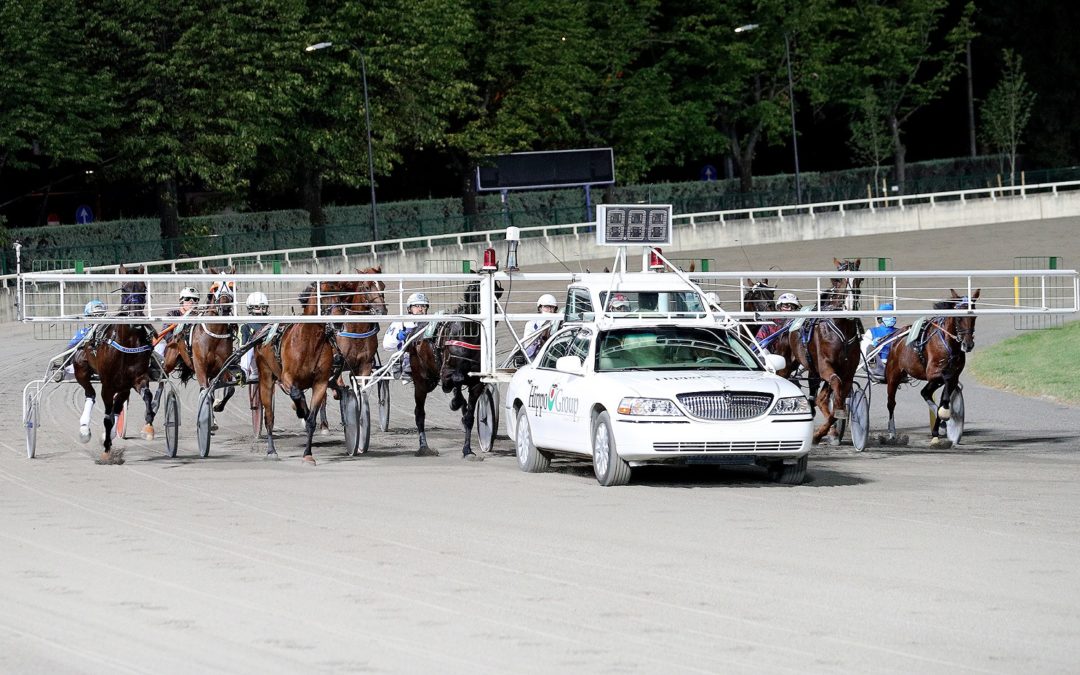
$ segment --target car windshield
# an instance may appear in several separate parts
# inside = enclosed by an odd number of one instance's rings
[[[642,370],[700,370],[704,369],[741,370],[761,370],[760,364],[739,339],[729,331],[711,327],[661,326],[617,328],[601,332],[598,336],[595,371]]]
[[[611,294],[610,301],[607,292],[601,292],[601,298],[607,312],[613,313],[658,314],[670,315],[675,313],[692,315],[705,313],[699,294],[693,291],[616,291]]]

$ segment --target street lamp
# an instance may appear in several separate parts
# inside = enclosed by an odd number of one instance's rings
[[[366,128],[367,147],[369,170],[369,177],[372,220],[372,231],[373,241],[379,241],[377,218],[377,209],[374,176],[370,111],[366,73],[366,64],[363,52],[360,48],[350,42],[346,42],[346,44],[357,52],[360,58],[361,64]],[[305,51],[310,52],[332,47],[333,42],[319,42],[306,47]]]
[[[801,205],[801,184],[797,138],[793,83],[789,35],[784,31],[785,56],[787,71],[789,94],[790,113],[793,143],[795,180],[796,186],[796,203]],[[759,24],[747,24],[735,28],[734,32],[739,33],[752,31],[759,28]]]

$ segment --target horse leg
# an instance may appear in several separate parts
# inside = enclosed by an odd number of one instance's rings
[[[74,368],[76,379],[83,388],[85,396],[84,407],[79,424],[79,439],[81,443],[88,443],[91,437],[90,426],[92,410],[96,400],[96,393],[90,381],[91,374],[89,365],[84,361],[75,361]]]
[[[427,394],[426,388],[415,384],[414,389],[414,417],[419,436],[419,447],[415,454],[417,456],[438,456],[440,452],[429,447],[426,441],[425,424],[425,406]]]
[[[112,442],[112,432],[114,424],[114,399],[117,397],[110,388],[103,383],[102,388],[102,396],[105,413],[103,421],[103,451],[99,459],[99,463],[111,463],[113,459],[111,452]]]
[[[311,450],[313,435],[317,425],[320,414],[325,417],[327,381],[317,379],[312,388],[311,404],[308,408],[305,420],[305,425],[307,436],[305,450],[301,460],[314,466],[316,463]],[[303,401],[301,396],[301,404],[306,405]]]
[[[482,384],[478,384],[469,387],[469,397],[463,409],[462,418],[462,426],[465,433],[465,438],[463,448],[463,458],[470,461],[482,461],[482,458],[474,454],[471,447],[471,435],[475,420],[475,410],[476,402],[484,388]]]
[[[815,401],[824,418],[823,423],[815,430],[812,441],[815,444],[820,443],[823,438],[829,438],[828,444],[837,444],[835,437],[827,435],[834,423],[834,419],[831,408],[829,404],[830,394],[830,390],[826,388],[818,391],[815,398]]]
[[[450,410],[455,411],[461,409],[466,404],[466,400],[461,391],[461,385],[452,387],[453,395],[450,404]]]
[[[327,408],[325,396],[324,397],[324,403],[318,408],[319,416],[319,424],[318,426],[320,435],[329,435],[330,432],[327,415]]]
[[[235,386],[224,387],[224,394],[222,400],[214,405],[214,411],[219,413],[223,411],[228,401],[235,393]]]
[[[934,393],[943,385],[943,380],[939,379],[929,379],[926,385],[921,389],[920,393],[928,407],[930,415],[931,439],[930,443],[932,447],[936,447],[941,444],[939,433],[941,423],[941,419],[937,413],[938,406],[934,399]]]
[[[274,394],[275,380],[268,368],[265,373],[261,372],[261,376],[259,380],[259,393],[263,409],[263,415],[264,427],[266,431],[268,444],[267,451],[267,458],[279,459],[274,444],[273,434],[274,418]]]
[[[145,440],[152,441],[155,437],[155,431],[153,425],[156,412],[156,407],[154,403],[154,395],[149,385],[149,382],[145,382],[140,391],[145,406],[145,410],[143,434]]]

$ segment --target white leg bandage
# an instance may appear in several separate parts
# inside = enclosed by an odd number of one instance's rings
[[[86,398],[84,404],[84,410],[80,419],[80,426],[89,426],[91,417],[91,413],[96,399]]]

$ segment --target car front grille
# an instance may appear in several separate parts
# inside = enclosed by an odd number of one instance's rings
[[[701,419],[719,421],[731,421],[751,419],[764,414],[773,402],[773,395],[751,392],[701,392],[679,395],[678,400],[693,416]]]
[[[802,441],[792,440],[776,441],[734,441],[730,442],[718,441],[662,442],[653,442],[653,450],[659,452],[715,453],[745,453],[750,454],[762,452],[793,452],[801,449]]]

